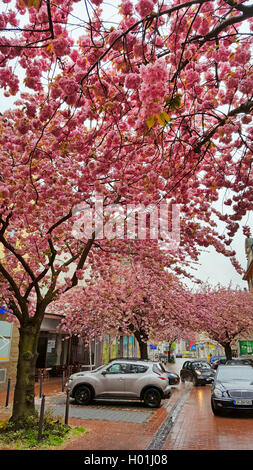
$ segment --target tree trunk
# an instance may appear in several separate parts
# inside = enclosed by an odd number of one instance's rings
[[[227,343],[223,344],[223,346],[225,350],[226,359],[229,360],[233,359],[232,358],[232,351],[230,343]]]
[[[40,326],[41,322],[37,321],[36,323],[31,319],[19,328],[19,332],[20,336],[19,341],[19,355],[17,369],[17,375],[14,396],[13,408],[11,420],[18,426],[22,424],[27,418],[35,414],[34,392],[35,378],[35,373],[37,354],[38,341],[40,332]]]
[[[143,334],[143,332],[135,331],[134,334],[138,342],[141,356],[141,359],[148,359],[148,347],[147,342],[148,338],[146,334]]]

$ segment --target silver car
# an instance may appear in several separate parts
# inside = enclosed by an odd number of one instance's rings
[[[70,376],[66,384],[66,389],[69,393],[70,397],[74,398],[77,404],[82,405],[87,405],[94,399],[102,398],[134,400],[143,400],[146,406],[155,408],[160,406],[161,399],[170,397],[171,393],[171,386],[169,385],[168,376],[162,363],[137,360],[138,361],[124,360],[118,360],[116,359],[105,365],[99,367],[93,371],[76,373]]]

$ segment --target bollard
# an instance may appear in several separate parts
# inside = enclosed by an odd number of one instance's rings
[[[62,378],[62,392],[64,392],[65,382],[65,371],[63,371]]]
[[[9,377],[7,387],[6,402],[5,406],[8,407],[9,402],[10,386],[11,380]]]
[[[41,440],[42,436],[43,423],[45,407],[45,395],[42,395],[41,405],[40,412],[39,426],[38,433],[37,441],[39,442]]]
[[[69,400],[70,396],[69,398],[70,393],[68,389],[67,392],[66,402],[65,417],[65,425],[68,425],[69,413]]]
[[[43,379],[43,373],[41,373],[40,378],[40,388],[39,397],[41,398],[42,397],[42,393]]]

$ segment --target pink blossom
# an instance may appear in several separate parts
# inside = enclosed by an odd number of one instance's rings
[[[76,80],[72,78],[65,77],[60,80],[59,85],[62,89],[64,93],[64,94],[69,95],[79,91],[79,86]]]
[[[199,33],[204,36],[205,35],[209,32],[210,25],[209,24],[208,20],[205,18],[203,18],[201,24],[201,26],[199,28]]]
[[[119,50],[122,48],[123,44],[122,35],[123,31],[120,29],[116,29],[112,31],[109,36],[109,45],[115,50]],[[118,40],[116,39],[119,38]]]
[[[39,118],[42,120],[40,121],[45,121],[51,118],[53,113],[53,106],[51,105],[45,105],[41,110],[39,116]]]
[[[140,89],[140,98],[142,102],[142,109],[143,109],[145,118],[150,117],[161,112],[163,108],[166,91],[167,70],[166,61],[162,58],[156,60],[154,64],[150,64],[146,66],[142,65],[140,69],[141,77],[142,81]]]
[[[126,74],[125,83],[125,87],[127,88],[134,89],[138,89],[139,85],[140,85],[141,79],[140,75],[135,73],[131,73],[127,75]]]
[[[33,118],[36,114],[36,110],[37,108],[35,104],[28,104],[27,107],[27,113],[28,117]]]
[[[238,88],[241,92],[249,94],[252,93],[253,89],[253,85],[252,80],[249,76],[249,78],[246,78],[241,81]]]
[[[91,0],[91,4],[92,3],[97,6],[100,6],[103,2],[103,0]]]
[[[66,55],[68,55],[70,52],[70,45],[68,40],[64,38],[58,38],[53,41],[53,49],[56,55],[59,57]]]
[[[136,6],[136,10],[142,18],[152,13],[154,6],[154,1],[152,0],[139,0],[139,1]]]
[[[162,47],[163,45],[163,41],[161,37],[159,36],[157,36],[155,40],[155,46],[158,47]]]
[[[251,236],[251,232],[250,227],[245,225],[244,227],[243,225],[243,233],[245,236],[249,238]]]
[[[133,11],[133,5],[131,1],[127,0],[122,0],[121,9],[123,15],[131,15]]]
[[[187,83],[191,84],[195,84],[195,83],[199,82],[200,78],[199,74],[193,70],[192,69],[188,71],[187,70],[186,79]]]
[[[23,120],[18,123],[17,128],[20,133],[20,134],[25,135],[30,129],[30,125],[28,121],[25,121]]]
[[[249,124],[252,120],[252,116],[248,115],[244,115],[246,116],[243,116],[241,120],[243,124]]]
[[[233,59],[234,63],[235,63],[239,65],[243,65],[247,64],[250,60],[250,56],[251,56],[249,51],[240,49],[235,53],[234,60]]]

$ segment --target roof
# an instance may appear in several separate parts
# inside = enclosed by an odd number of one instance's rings
[[[147,359],[143,359],[134,357],[115,357],[117,358],[113,358],[107,363],[110,363],[114,361],[119,361],[132,362],[139,362],[144,363],[142,362],[149,363],[157,363],[161,361],[152,361]]]

